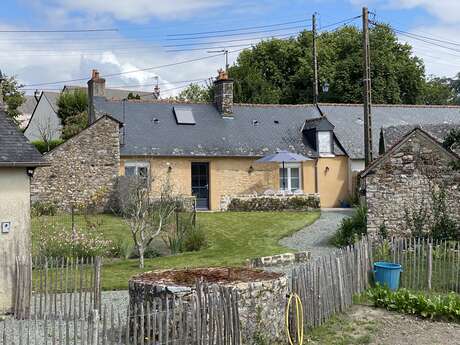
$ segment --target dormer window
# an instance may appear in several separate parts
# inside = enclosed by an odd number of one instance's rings
[[[333,155],[332,138],[332,131],[318,131],[317,133],[318,149],[318,153],[320,156],[329,155]]]

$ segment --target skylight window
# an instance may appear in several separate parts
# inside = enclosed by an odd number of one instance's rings
[[[175,114],[177,124],[182,125],[195,125],[196,123],[193,113],[191,108],[185,107],[175,107],[173,108],[174,116]]]

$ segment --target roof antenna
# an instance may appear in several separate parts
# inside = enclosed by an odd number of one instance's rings
[[[228,53],[229,53],[228,49],[223,49],[221,50],[215,50],[207,51],[207,53],[224,53],[225,57],[225,72],[228,73],[229,64],[228,61]]]

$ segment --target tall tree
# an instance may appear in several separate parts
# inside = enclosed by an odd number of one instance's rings
[[[57,113],[63,124],[62,137],[63,139],[67,139],[78,133],[85,128],[88,122],[87,117],[88,98],[85,91],[78,89],[76,89],[70,92],[62,92],[57,101],[58,109]]]
[[[298,37],[286,40],[274,39],[262,42],[251,49],[245,50],[240,54],[235,65],[230,68],[229,74],[235,81],[235,98],[236,102],[285,103],[310,103],[313,99],[312,87],[313,83],[312,58],[312,32],[303,31]],[[398,42],[396,35],[389,27],[379,26],[371,29],[370,34],[373,88],[373,99],[375,103],[423,103],[423,92],[425,83],[423,62],[413,55],[409,45]],[[320,89],[320,102],[358,103],[362,101],[362,38],[360,30],[352,26],[347,26],[336,31],[320,33],[317,40]],[[329,93],[321,93],[321,88],[327,82],[329,86]]]
[[[14,76],[9,77],[3,74],[3,80],[1,83],[1,89],[0,91],[2,95],[3,101],[6,105],[6,109],[5,110],[8,116],[11,117],[16,124],[19,125],[19,117],[20,113],[18,109],[26,100],[24,96],[24,92],[19,90],[21,86],[18,82]]]
[[[176,98],[177,100],[201,103],[211,102],[213,98],[212,88],[209,86],[203,86],[195,83],[191,83],[183,90],[179,94]]]

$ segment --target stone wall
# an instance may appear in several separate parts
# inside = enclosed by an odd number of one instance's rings
[[[224,195],[221,199],[220,207],[222,211],[268,211],[287,210],[306,211],[319,208],[320,206],[320,198],[318,194],[311,194],[285,195],[240,195],[236,196]]]
[[[260,257],[255,258],[246,260],[248,267],[253,268],[267,267],[280,266],[291,265],[297,263],[308,262],[311,258],[311,253],[307,251],[301,251],[303,252],[289,253],[285,253],[276,255]]]
[[[385,225],[390,235],[400,235],[410,233],[406,220],[406,213],[411,214],[415,211],[420,210],[420,205],[425,205],[428,217],[431,217],[432,192],[438,190],[440,186],[444,187],[447,193],[447,204],[450,216],[460,221],[460,172],[456,172],[450,167],[450,162],[456,158],[425,133],[417,129],[378,161],[368,172],[364,174],[362,183],[366,193],[366,201],[368,209],[368,232],[376,234],[383,223]]]
[[[31,201],[55,202],[60,209],[68,209],[72,205],[94,205],[98,208],[106,208],[115,184],[119,171],[120,160],[119,123],[106,115],[84,130],[44,156],[50,166],[36,169],[31,186]]]

